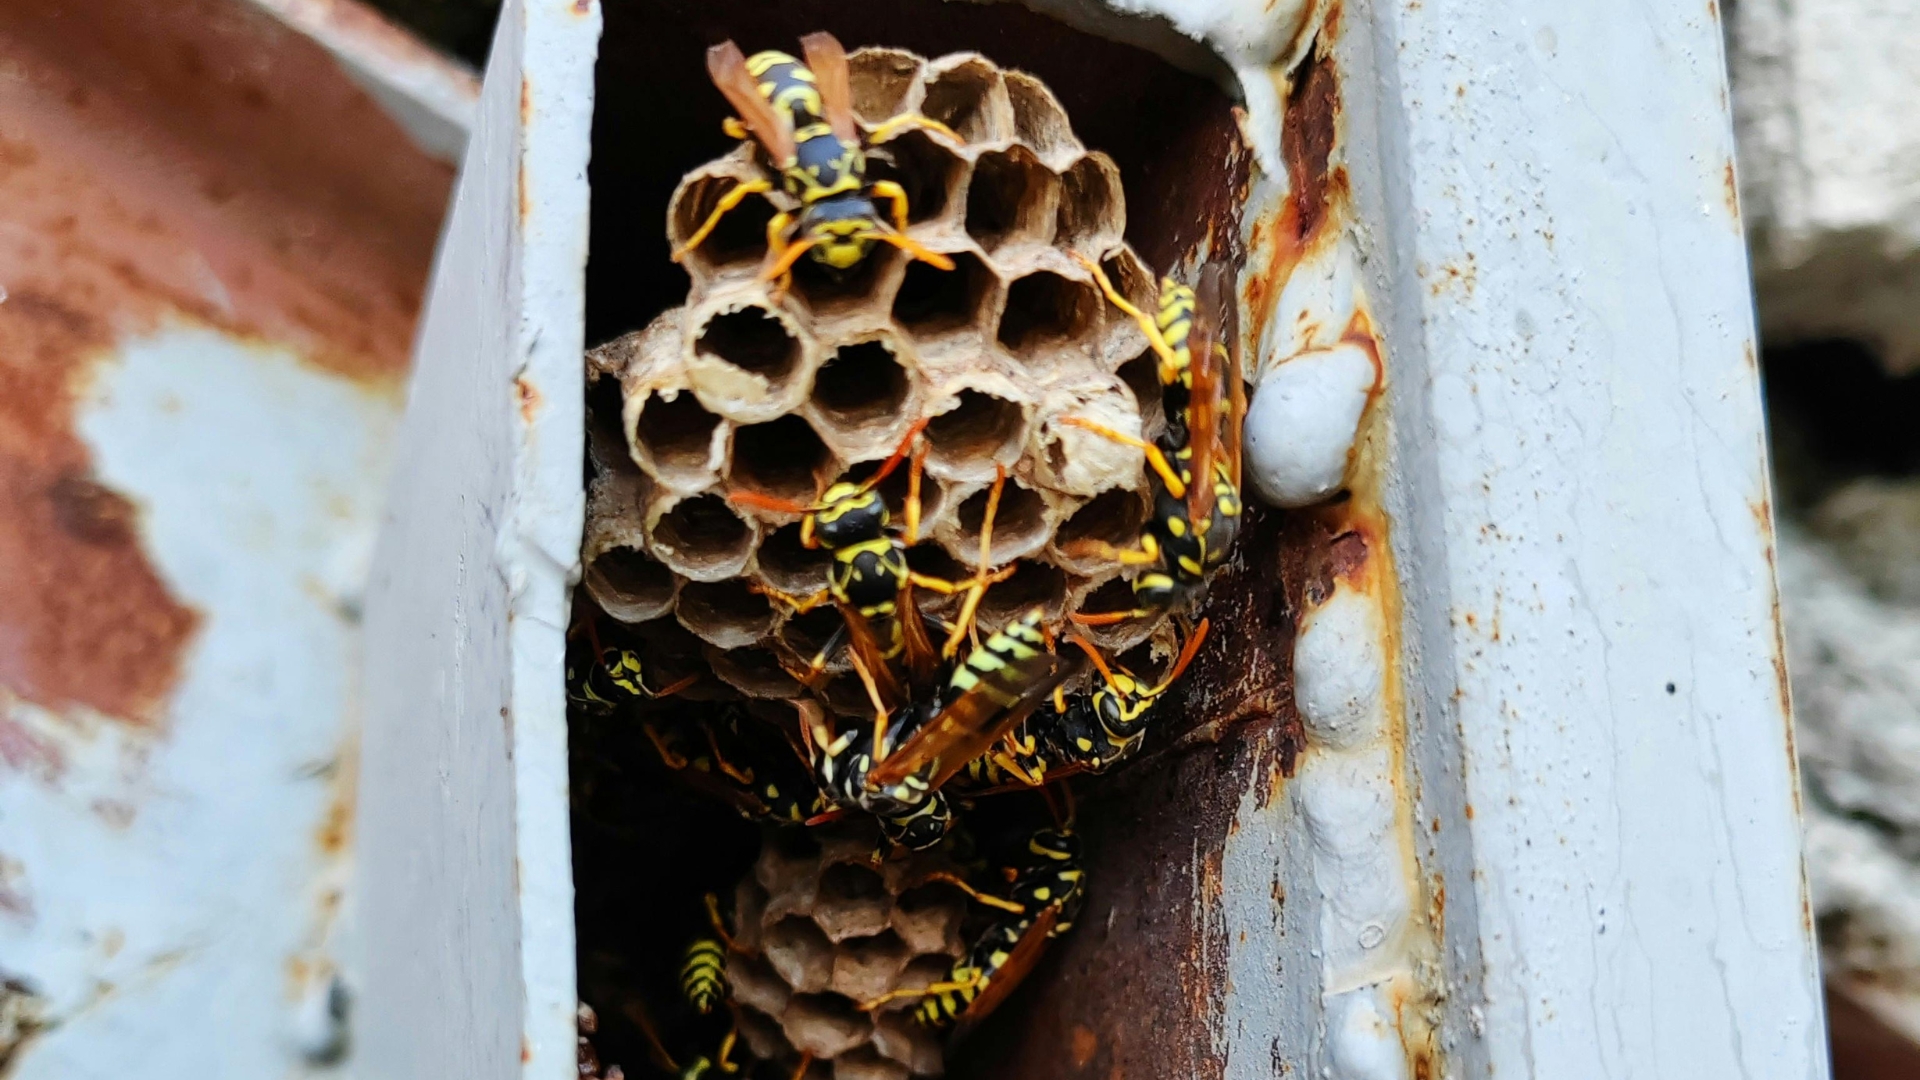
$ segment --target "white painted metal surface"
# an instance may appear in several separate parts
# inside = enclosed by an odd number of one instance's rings
[[[1772,566],[1772,525],[1746,266],[1736,203],[1719,29],[1712,4],[1626,8],[1596,0],[1549,5],[1497,2],[1349,5],[1342,49],[1349,128],[1368,276],[1388,340],[1393,445],[1386,496],[1402,583],[1409,761],[1421,819],[1442,823],[1420,846],[1423,872],[1446,885],[1444,1044],[1453,1076],[1823,1077],[1827,1070],[1813,940],[1802,872],[1791,733]]]
[[[102,482],[140,503],[145,547],[176,594],[203,614],[203,625],[162,724],[142,728],[100,715],[53,714],[23,701],[9,702],[8,715],[64,760],[58,777],[12,777],[0,786],[6,852],[21,868],[30,921],[0,920],[0,956],[8,973],[36,987],[52,1027],[21,1054],[9,1076],[24,1080],[133,1076],[321,1076],[302,1055],[324,1056],[332,1037],[326,1018],[302,1017],[301,996],[325,997],[334,973],[343,868],[323,834],[349,798],[358,631],[353,617],[376,524],[379,486],[398,413],[395,395],[308,366],[290,349],[252,345],[185,322],[121,344],[96,370],[78,421]],[[217,1039],[202,1021],[212,1009],[239,1028]]]
[[[364,1078],[574,1076],[575,978],[563,659],[568,587],[576,577],[584,501],[579,471],[584,434],[583,313],[587,226],[586,169],[599,12],[591,3],[513,0],[504,9],[422,330],[396,479],[368,602],[368,712],[362,771],[365,977],[356,1068]]]

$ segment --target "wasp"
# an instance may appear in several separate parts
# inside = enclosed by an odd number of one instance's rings
[[[802,824],[820,810],[823,796],[795,759],[782,754],[768,755],[756,751],[761,742],[741,731],[744,724],[761,722],[750,717],[736,704],[727,704],[715,715],[696,718],[686,716],[646,717],[641,728],[663,763],[691,786],[731,806],[745,819],[780,824]]]
[[[953,261],[906,236],[908,205],[906,193],[896,182],[866,179],[866,148],[852,110],[850,79],[846,52],[834,36],[820,31],[801,38],[805,62],[772,49],[747,57],[731,40],[708,49],[708,74],[739,115],[722,125],[731,137],[756,139],[771,162],[783,191],[800,205],[797,215],[781,210],[768,225],[769,259],[761,278],[784,281],[802,254],[836,272],[850,269],[863,260],[875,242],[886,242],[942,270],[953,270]],[[672,256],[676,262],[704,241],[724,216],[751,195],[772,190],[774,182],[765,178],[738,184],[721,199],[706,221]],[[938,132],[958,144],[964,141],[943,125],[919,114],[903,114],[877,127],[870,138],[876,143],[910,126]],[[883,221],[875,200],[891,203],[891,225]]]
[[[1167,390],[1168,430],[1151,443],[1078,416],[1066,421],[1143,450],[1156,477],[1153,514],[1135,549],[1124,550],[1093,540],[1080,546],[1125,565],[1150,567],[1132,582],[1138,604],[1135,610],[1073,616],[1081,625],[1100,625],[1168,610],[1203,587],[1206,572],[1223,562],[1238,532],[1241,513],[1241,425],[1245,412],[1244,388],[1236,351],[1223,342],[1216,329],[1232,310],[1224,268],[1214,264],[1203,270],[1197,291],[1165,278],[1157,315],[1148,315],[1123,298],[1097,265],[1082,259],[1111,302],[1139,323],[1157,357],[1159,378]],[[1220,426],[1223,390],[1226,419],[1224,438]],[[1224,356],[1227,369],[1223,377],[1219,363]]]
[[[1076,636],[1071,640],[1087,654],[1101,676],[1103,685],[1086,694],[1072,698],[1041,737],[1043,757],[1050,765],[1100,774],[1134,753],[1143,740],[1150,715],[1159,698],[1185,672],[1209,631],[1209,620],[1201,619],[1162,681],[1152,685],[1125,669],[1108,663],[1091,644]]]
[[[727,963],[729,954],[741,951],[734,940],[721,913],[718,897],[710,892],[703,899],[713,935],[696,938],[685,951],[679,971],[679,983],[682,997],[698,1014],[707,1015],[728,999]]]
[[[574,642],[570,646],[565,669],[566,690],[569,701],[588,712],[607,715],[652,699],[672,696],[692,685],[699,676],[689,675],[657,690],[647,686],[641,656],[633,649],[603,645],[599,636],[597,620],[590,616],[576,626]]]
[[[1009,900],[1021,908],[993,922],[963,957],[955,962],[945,979],[923,988],[896,990],[859,1006],[868,1013],[900,997],[922,997],[914,1012],[916,1020],[926,1027],[977,1027],[1019,984],[1039,960],[1048,942],[1070,930],[1086,898],[1079,839],[1069,827],[1039,829],[1029,837],[1026,864],[1016,872]]]
[[[812,736],[819,747],[818,783],[844,807],[856,807],[879,817],[890,838],[913,848],[931,846],[944,836],[952,816],[941,786],[1020,724],[1079,668],[1075,658],[1061,657],[1048,647],[1042,627],[1045,609],[1036,607],[993,634],[954,668],[945,685],[889,712],[870,681],[877,718],[872,728],[862,725],[832,738],[823,729]]]
[[[962,615],[941,652],[951,656],[987,587],[1013,571],[989,572],[985,559],[991,543],[992,518],[1005,477],[998,474],[982,524],[981,566],[971,583],[959,584],[911,570],[906,549],[918,539],[923,452],[917,440],[928,422],[924,418],[912,426],[895,451],[864,482],[837,481],[811,507],[751,491],[730,492],[729,500],[769,511],[802,514],[800,540],[807,548],[824,548],[834,556],[825,588],[807,598],[773,594],[800,613],[830,599],[839,607],[844,623],[814,657],[801,681],[811,683],[843,640],[852,640],[854,660],[865,678],[873,678],[891,703],[905,700],[908,695],[893,672],[894,662],[903,658],[911,682],[922,686],[932,679],[939,661],[911,595],[913,585],[946,595],[966,592]],[[891,514],[877,487],[905,460],[910,462],[904,538],[891,530]]]
[[[625,1011],[641,1030],[649,1048],[649,1055],[657,1068],[681,1080],[702,1080],[715,1073],[730,1075],[740,1073],[740,1064],[730,1059],[738,1039],[737,1028],[729,1029],[712,1056],[701,1054],[692,1058],[683,1065],[667,1050],[659,1032],[643,1003],[636,999],[627,1004]]]

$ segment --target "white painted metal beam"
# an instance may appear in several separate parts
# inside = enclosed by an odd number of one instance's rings
[[[390,509],[368,599],[368,707],[362,769],[361,915],[366,955],[356,1029],[358,1074],[366,1078],[574,1077],[575,981],[563,655],[569,584],[576,578],[584,499],[579,471],[584,434],[583,323],[588,151],[599,12],[591,3],[510,0],[503,12],[422,330]]]
[[[1443,1033],[1451,1076],[1819,1078],[1827,1069],[1814,942],[1801,863],[1795,768],[1775,584],[1769,480],[1716,5],[1621,5],[1595,0],[1396,3],[1349,4],[1347,118],[1368,275],[1388,344],[1393,445],[1386,493],[1401,581],[1410,767],[1423,822],[1422,871],[1445,888]]]

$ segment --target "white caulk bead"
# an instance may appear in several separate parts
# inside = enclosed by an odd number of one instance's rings
[[[1266,375],[1252,398],[1245,428],[1245,465],[1256,490],[1271,503],[1284,507],[1299,507],[1322,501],[1343,486],[1360,420],[1376,384],[1376,368],[1370,352],[1356,344],[1346,344],[1327,350],[1302,354],[1279,365]]]

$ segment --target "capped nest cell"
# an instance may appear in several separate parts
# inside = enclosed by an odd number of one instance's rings
[[[1062,421],[1078,415],[1136,437],[1164,426],[1151,363],[1139,371],[1146,342],[1138,326],[1108,304],[1080,258],[1096,261],[1137,304],[1152,305],[1156,279],[1122,240],[1127,212],[1116,165],[1077,141],[1060,104],[1040,81],[968,52],[929,61],[902,50],[867,48],[850,54],[854,111],[867,129],[911,111],[946,124],[961,140],[911,126],[877,146],[869,176],[898,182],[909,194],[909,237],[955,263],[948,271],[877,243],[858,266],[837,275],[802,257],[785,291],[760,278],[768,256],[765,227],[774,210],[795,208],[781,191],[749,197],[684,258],[692,286],[683,304],[590,354],[592,377],[618,383],[621,454],[595,455],[603,470],[591,489],[586,588],[606,612],[628,622],[671,616],[716,650],[715,675],[746,696],[788,698],[795,689],[776,661],[800,659],[816,635],[783,603],[755,602],[764,591],[808,595],[824,587],[828,556],[800,545],[796,514],[738,502],[740,492],[807,506],[835,479],[866,475],[924,420],[925,476],[916,570],[963,579],[979,569],[980,537],[992,482],[1005,472],[988,555],[989,569],[1013,568],[978,606],[982,629],[993,629],[1039,602],[1056,632],[1089,597],[1111,595],[1130,571],[1074,548],[1087,538],[1129,547],[1148,514],[1149,478],[1140,449]],[[682,246],[733,187],[765,175],[757,146],[750,142],[684,176],[667,209],[668,240]],[[1155,634],[1157,618],[1093,631],[1099,644],[1126,648]],[[900,526],[906,468],[882,488]],[[862,702],[828,694],[837,712]],[[953,603],[928,592],[929,606]]]
[[[878,835],[868,824],[777,833],[764,844],[751,873],[739,883],[734,896],[734,938],[739,951],[729,959],[728,971],[743,1043],[753,1057],[767,1061],[794,1061],[804,1052],[820,1063],[814,1072],[841,1080],[897,1080],[937,1074],[942,1070],[941,1033],[920,1026],[903,1010],[863,1013],[856,1005],[898,989],[923,987],[945,977],[955,958],[964,953],[965,896],[928,875],[955,869],[944,857],[926,853],[879,863],[870,861]]]

